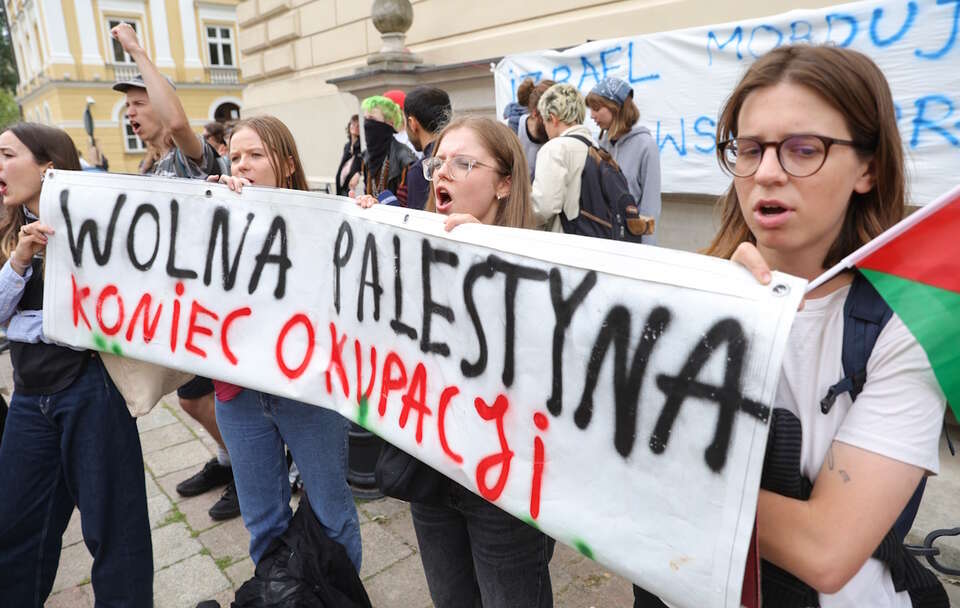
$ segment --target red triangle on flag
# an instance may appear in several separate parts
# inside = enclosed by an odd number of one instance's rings
[[[960,194],[941,208],[890,241],[857,263],[858,267],[872,269],[954,292],[960,293]]]

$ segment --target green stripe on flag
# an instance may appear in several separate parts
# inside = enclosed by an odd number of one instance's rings
[[[956,417],[960,420],[960,294],[951,291],[904,279],[894,275],[867,269],[860,269],[912,333],[926,352],[938,381],[946,396]]]

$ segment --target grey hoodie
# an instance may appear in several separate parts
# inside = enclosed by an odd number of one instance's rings
[[[608,133],[604,132],[599,143],[600,147],[609,152],[625,175],[630,192],[638,202],[639,211],[641,215],[653,217],[656,222],[655,234],[642,237],[642,243],[656,245],[660,225],[661,203],[661,178],[658,146],[649,129],[639,125],[635,125],[630,131],[612,144],[609,140]]]

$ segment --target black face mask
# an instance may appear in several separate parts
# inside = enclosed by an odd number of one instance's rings
[[[381,166],[386,156],[393,138],[395,131],[391,125],[371,119],[364,120],[364,133],[370,165],[373,167],[377,167]]]

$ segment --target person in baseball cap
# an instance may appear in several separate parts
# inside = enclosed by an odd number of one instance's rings
[[[219,174],[220,170],[216,160],[216,152],[193,131],[182,105],[176,94],[173,82],[158,70],[139,43],[136,32],[129,24],[122,23],[111,30],[111,35],[135,61],[140,73],[130,78],[115,83],[113,89],[126,94],[126,113],[134,133],[150,147],[156,151],[156,156],[150,166],[141,166],[141,172],[157,175],[197,178],[204,178],[211,174]]]
[[[142,174],[159,176],[201,179],[222,173],[217,151],[191,128],[189,120],[176,94],[173,82],[158,70],[139,43],[135,31],[129,24],[123,23],[111,29],[111,35],[135,61],[140,73],[128,79],[115,83],[113,89],[126,95],[126,113],[135,134],[147,144],[150,151],[140,168]],[[213,385],[210,379],[197,376],[177,390],[181,407],[204,427],[218,445],[218,454],[198,472],[177,485],[176,490],[181,496],[196,496],[218,486],[226,486],[222,496],[208,511],[212,519],[222,520],[240,516],[240,509],[228,453],[216,422]]]

